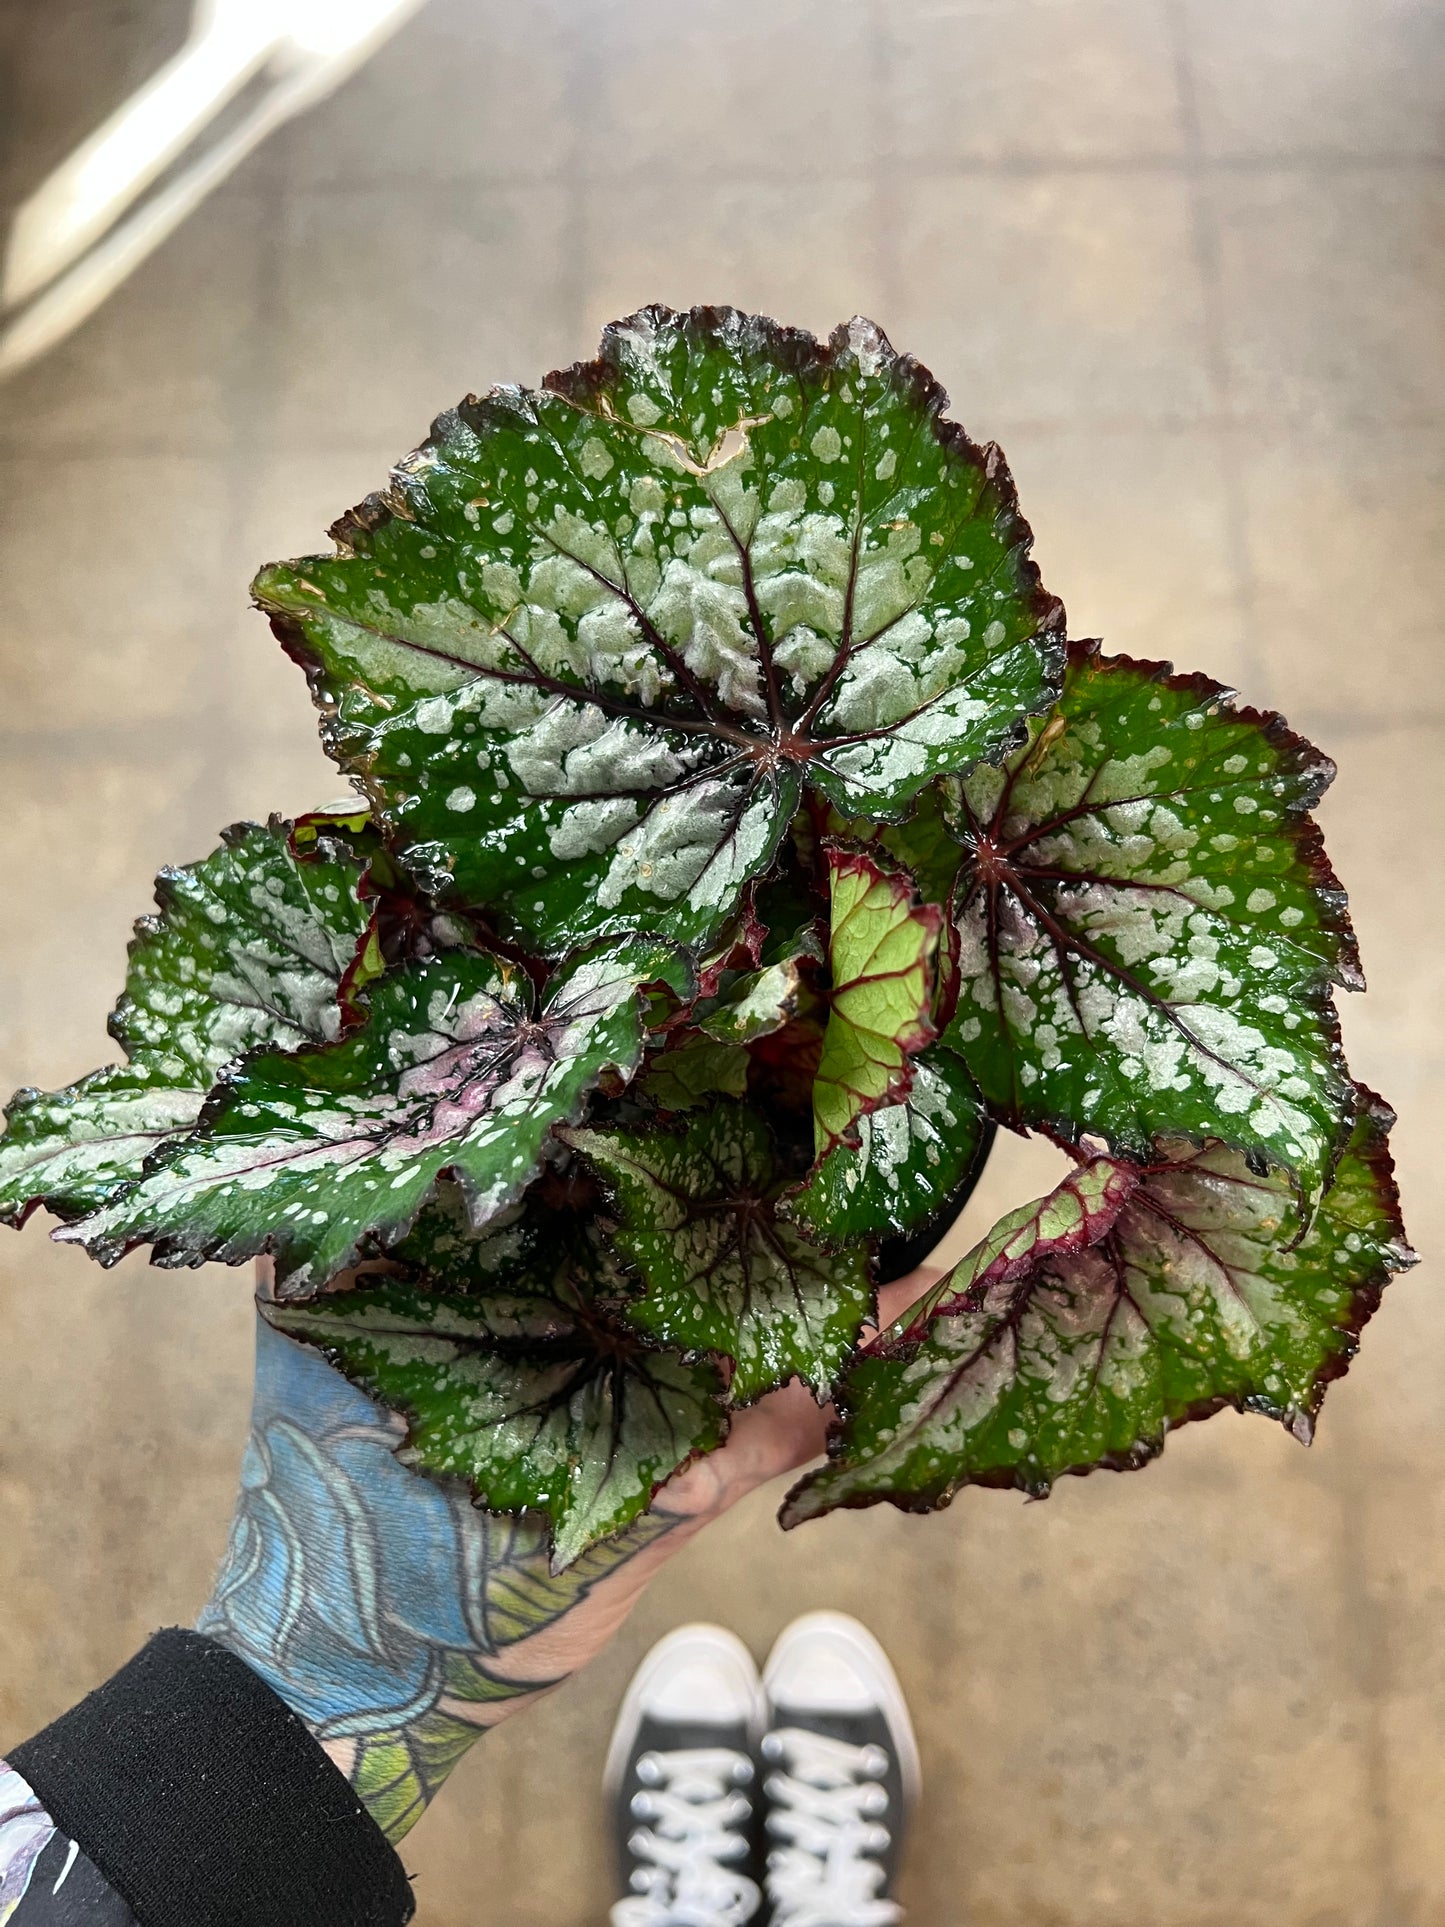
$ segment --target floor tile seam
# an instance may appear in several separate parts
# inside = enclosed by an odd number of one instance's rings
[[[1247,686],[1263,687],[1264,661],[1257,621],[1258,587],[1255,575],[1246,500],[1238,456],[1228,426],[1237,406],[1233,385],[1226,297],[1221,268],[1221,239],[1214,207],[1204,184],[1203,138],[1186,0],[1160,0],[1172,50],[1182,126],[1189,162],[1190,233],[1201,297],[1206,360],[1219,424],[1213,434],[1223,493],[1228,562],[1242,657],[1242,680]]]
[[[697,187],[826,185],[835,182],[866,186],[880,170],[927,180],[1131,175],[1181,178],[1198,171],[1220,175],[1324,175],[1419,172],[1445,176],[1445,154],[1404,152],[1397,154],[1279,152],[1240,156],[1169,154],[1151,150],[1096,156],[1065,153],[1021,152],[967,157],[925,154],[904,155],[885,149],[872,159],[848,166],[780,156],[776,164],[752,167],[732,161],[720,168],[715,162],[692,167],[669,160],[664,184]],[[573,168],[562,163],[553,169],[522,173],[463,168],[448,173],[349,175],[344,178],[291,178],[287,185],[297,197],[318,202],[381,192],[402,196],[478,187],[516,191],[571,183]],[[610,165],[604,175],[588,164],[580,172],[588,192],[615,194],[618,189],[657,183],[656,163]]]
[[[596,352],[597,318],[589,312],[588,292],[593,280],[592,237],[586,215],[587,142],[585,128],[588,81],[601,63],[597,45],[598,23],[591,9],[583,8],[567,41],[568,64],[561,84],[568,111],[569,139],[559,180],[566,193],[563,246],[566,254],[558,305],[577,348],[576,360],[584,359]],[[532,378],[540,383],[544,371],[538,368]]]

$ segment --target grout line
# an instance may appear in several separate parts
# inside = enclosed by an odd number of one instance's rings
[[[1381,1615],[1359,1553],[1359,1535],[1351,1527],[1370,1510],[1377,1471],[1369,1468],[1359,1451],[1341,1455],[1339,1464],[1317,1470],[1307,1464],[1304,1475],[1340,1505],[1335,1551],[1344,1638],[1356,1685],[1364,1702],[1363,1733],[1357,1743],[1361,1755],[1366,1789],[1365,1816],[1374,1834],[1373,1858],[1381,1890],[1373,1927],[1401,1927],[1411,1916],[1402,1899],[1403,1889],[1396,1854],[1391,1808],[1391,1762],[1383,1714],[1392,1684],[1392,1656],[1381,1634]]]
[[[901,311],[901,264],[897,247],[898,223],[896,216],[897,147],[894,99],[892,50],[885,23],[891,0],[870,0],[868,15],[868,64],[872,79],[871,97],[875,104],[875,120],[871,129],[873,157],[866,179],[871,188],[871,217],[873,265],[879,288],[879,304],[887,316]]]
[[[562,168],[549,184],[564,186],[569,197],[561,239],[563,258],[558,291],[560,312],[569,319],[569,331],[575,342],[574,362],[595,354],[601,327],[612,317],[591,315],[587,305],[593,281],[588,189],[590,177],[587,164],[588,136],[593,122],[589,109],[589,78],[597,72],[605,57],[593,9],[585,6],[578,11],[573,29],[565,38],[567,69],[562,93],[570,144]]]
[[[252,503],[267,483],[279,384],[280,345],[284,337],[278,266],[288,208],[288,189],[284,169],[260,167],[256,186],[258,233],[252,315],[223,403],[226,431],[221,457],[228,528],[243,532],[249,523]],[[223,630],[205,722],[221,766],[219,771],[202,766],[185,799],[199,819],[231,815],[231,809],[212,810],[218,779],[224,786],[233,757],[245,755],[255,731],[243,712],[235,654],[238,648],[265,646],[271,639],[258,617],[249,637],[239,621]],[[245,596],[245,583],[236,584],[238,596]]]
[[[1179,155],[1147,150],[1132,154],[1086,156],[1015,153],[973,157],[922,154],[890,162],[898,175],[943,179],[1032,178],[1051,175],[1091,177],[1136,174],[1186,178],[1197,172],[1242,175],[1420,172],[1445,173],[1445,155],[1430,152],[1382,154],[1331,153],[1324,150],[1287,150],[1249,155]],[[567,183],[573,171],[565,167],[549,172],[515,173],[487,168],[442,174],[360,176],[308,182],[299,192],[316,199],[329,199],[373,190],[405,194],[461,188],[520,189]],[[696,187],[720,184],[775,185],[782,188],[840,182],[867,185],[879,172],[872,164],[810,166],[805,154],[767,166],[730,165],[724,177],[714,169],[669,162],[666,180]],[[586,184],[624,189],[656,181],[656,168],[609,163],[604,176],[593,174],[584,164],[579,171]]]
[[[1221,234],[1209,187],[1184,0],[1163,0],[1166,25],[1171,39],[1186,159],[1192,245],[1201,292],[1207,373],[1215,403],[1215,445],[1224,491],[1226,535],[1238,622],[1247,698],[1260,702],[1269,696],[1257,621],[1258,589],[1249,539],[1249,522],[1236,429],[1221,258]]]

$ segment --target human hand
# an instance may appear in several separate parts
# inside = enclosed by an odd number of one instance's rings
[[[433,1481],[395,1457],[405,1426],[355,1388],[315,1350],[274,1330],[265,1320],[263,1280],[251,1429],[228,1551],[197,1628],[243,1658],[306,1723],[392,1841],[408,1832],[458,1760],[479,1735],[578,1671],[610,1640],[657,1569],[699,1530],[756,1487],[812,1461],[823,1451],[829,1415],[797,1381],[735,1414],[728,1444],[680,1471],[660,1490],[651,1511],[618,1537],[594,1547],[559,1576],[550,1569],[545,1521],[484,1513],[460,1483]],[[880,1318],[886,1325],[939,1275],[926,1266],[880,1293]]]

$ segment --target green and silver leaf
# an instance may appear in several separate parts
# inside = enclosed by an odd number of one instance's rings
[[[265,1314],[281,1329],[322,1349],[355,1385],[408,1420],[402,1459],[432,1474],[466,1479],[480,1504],[495,1512],[544,1512],[551,1520],[553,1570],[568,1568],[592,1545],[634,1521],[662,1483],[693,1457],[720,1445],[728,1430],[717,1369],[711,1362],[649,1348],[588,1301],[565,1269],[549,1285],[539,1269],[531,1293],[518,1292],[512,1306],[532,1305],[530,1323],[509,1315],[498,1329],[485,1297],[429,1290],[419,1283],[392,1278],[351,1291],[328,1294],[308,1305],[268,1306]]]
[[[959,825],[966,856],[957,886],[960,992],[946,1040],[964,1056],[995,1116],[1016,1128],[1043,1127],[1069,1143],[1096,1132],[1117,1152],[1147,1162],[1156,1136],[1219,1137],[1288,1168],[1311,1200],[1324,1188],[1351,1111],[1330,985],[1361,982],[1344,899],[1307,812],[1333,775],[1333,765],[1274,717],[1229,707],[1227,691],[1200,675],[1174,676],[1162,665],[1101,658],[1093,645],[1074,645],[1061,704],[1025,749],[964,779]]]
[[[804,993],[804,970],[819,959],[818,948],[802,947],[785,959],[736,976],[710,1004],[695,1015],[698,1028],[720,1042],[745,1045],[780,1030],[797,1015]]]
[[[456,1183],[444,1180],[407,1235],[390,1249],[387,1266],[436,1291],[485,1298],[489,1323],[497,1337],[537,1335],[538,1299],[555,1299],[560,1291],[606,1301],[623,1299],[636,1287],[599,1228],[594,1190],[584,1199],[562,1173],[550,1166],[522,1197],[478,1230],[471,1225],[465,1195]]]
[[[406,1233],[444,1175],[457,1179],[476,1229],[508,1207],[530,1183],[556,1126],[577,1118],[587,1094],[608,1071],[630,1078],[641,1058],[644,1036],[639,991],[652,981],[688,986],[691,973],[674,946],[638,938],[584,956],[559,972],[540,1012],[523,974],[484,952],[454,951],[387,976],[370,988],[366,1026],[331,1046],[254,1055],[229,1076],[194,1137],[173,1146],[126,1195],[57,1235],[110,1264],[138,1243],[151,1243],[158,1265],[188,1265],[274,1253],[279,1296],[308,1296],[370,1249],[384,1249]]]
[[[797,1375],[822,1395],[843,1365],[873,1304],[866,1249],[860,1246],[827,1258],[775,1212],[781,1182],[768,1125],[747,1106],[720,1100],[677,1132],[573,1128],[562,1135],[597,1171],[613,1197],[618,1222],[615,1245],[638,1271],[646,1290],[628,1309],[633,1323],[664,1343],[726,1355],[734,1361],[731,1396],[744,1404]]]
[[[371,908],[359,895],[364,869],[325,836],[312,839],[314,854],[299,862],[288,845],[289,826],[274,818],[266,827],[242,823],[225,832],[221,848],[198,864],[161,871],[155,890],[160,914],[140,919],[130,949],[125,992],[109,1023],[128,1059],[51,1094],[23,1089],[10,1104],[0,1148],[0,1220],[19,1223],[39,1204],[67,1220],[94,1210],[139,1176],[146,1159],[195,1127],[208,1093],[227,1064],[257,1046],[289,1048],[336,1039],[344,1026],[356,986],[378,968]]]
[[[913,1060],[911,1088],[904,1102],[884,1106],[857,1120],[857,1147],[842,1142],[826,1154],[801,1188],[785,1197],[779,1209],[824,1249],[841,1249],[865,1240],[913,1234],[950,1212],[980,1170],[992,1140],[992,1130],[967,1067],[950,1050],[936,1045]]]
[[[930,376],[864,320],[837,329],[828,343],[728,309],[647,309],[604,331],[600,359],[549,377],[544,390],[498,389],[439,418],[429,441],[395,470],[389,486],[335,526],[336,554],[263,569],[253,592],[311,678],[332,756],[360,781],[408,863],[429,888],[498,915],[503,934],[551,956],[617,931],[658,930],[693,947],[707,942],[774,859],[806,783],[848,815],[896,818],[934,774],[963,770],[1017,741],[1021,719],[1048,706],[1057,686],[1063,612],[1041,589],[1006,466],[942,417],[946,399]]]
[[[1168,1430],[1227,1406],[1275,1417],[1307,1443],[1327,1384],[1346,1369],[1389,1276],[1409,1263],[1386,1142],[1391,1113],[1363,1092],[1358,1117],[1332,1183],[1307,1230],[1289,1178],[1277,1169],[1262,1177],[1231,1147],[1174,1142],[1148,1170],[1097,1159],[1039,1206],[1016,1214],[901,1319],[851,1371],[839,1393],[844,1422],[830,1445],[830,1463],[790,1493],[782,1518],[788,1526],[836,1508],[890,1501],[909,1510],[935,1510],[965,1484],[1014,1486],[1040,1497],[1064,1473],[1138,1467],[1161,1451]],[[1092,1173],[1093,1198],[1076,1195]]]

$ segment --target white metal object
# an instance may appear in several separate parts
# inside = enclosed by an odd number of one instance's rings
[[[197,0],[187,45],[64,160],[16,213],[0,278],[0,304],[7,316],[0,335],[0,376],[33,360],[85,319],[234,168],[283,122],[320,100],[365,62],[424,0]],[[256,98],[230,126],[206,141],[207,129],[249,83],[257,83]]]

